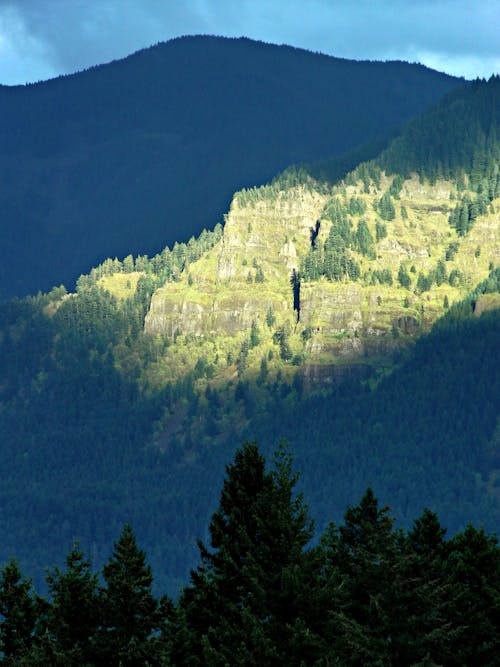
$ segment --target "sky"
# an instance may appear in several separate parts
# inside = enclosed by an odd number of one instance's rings
[[[23,84],[77,71],[126,56],[139,49],[183,35],[206,34],[234,37],[244,36],[272,43],[287,44],[344,58],[420,62],[435,69],[467,78],[487,77],[500,71],[500,0],[0,0],[0,83],[8,85]]]

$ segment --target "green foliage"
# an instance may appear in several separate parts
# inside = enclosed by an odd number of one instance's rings
[[[1,664],[5,665],[14,664],[26,654],[32,645],[37,615],[37,610],[31,584],[22,574],[16,561],[11,559],[1,572],[0,585],[0,651],[3,657]]]
[[[455,287],[459,286],[462,284],[463,280],[463,276],[461,272],[457,269],[453,269],[450,273],[448,279],[450,286]]]
[[[240,350],[237,360],[236,364],[239,377],[241,376],[247,367],[248,363],[248,355],[250,347],[250,342],[246,339],[242,344]]]
[[[301,332],[301,336],[304,342],[305,342],[311,339],[313,334],[311,327],[305,327],[303,331]]]
[[[353,216],[359,216],[363,215],[366,211],[366,205],[362,198],[356,197],[350,197],[348,205],[348,212]]]
[[[376,240],[377,242],[381,240],[387,236],[387,230],[386,225],[381,222],[381,221],[377,220],[376,223]]]
[[[328,236],[322,247],[317,243],[310,248],[302,263],[300,274],[304,281],[317,280],[321,275],[332,281],[339,281],[346,278],[353,280],[359,279],[360,271],[359,266],[349,253],[349,248],[360,244],[367,252],[371,252],[370,248],[373,240],[365,222],[360,221],[357,234],[352,234],[352,225],[347,215],[347,210],[339,197],[332,197],[324,208],[323,216],[332,222]]]
[[[274,307],[270,306],[269,307],[266,313],[266,323],[269,328],[272,328],[276,320],[273,308]]]
[[[267,379],[269,371],[266,357],[262,357],[261,359],[260,368],[259,374],[257,380],[257,384],[262,384]]]
[[[21,649],[3,653],[2,664],[81,666],[189,665],[234,664],[292,665],[319,664],[366,665],[468,664],[495,665],[500,647],[499,631],[500,605],[500,550],[497,538],[469,525],[447,542],[437,515],[426,508],[408,531],[397,529],[389,507],[380,505],[371,487],[365,491],[358,505],[348,507],[340,524],[329,524],[314,547],[311,543],[314,528],[302,495],[296,489],[298,479],[288,445],[279,444],[270,471],[257,443],[246,443],[236,451],[232,464],[227,465],[218,505],[209,524],[210,546],[198,541],[199,563],[175,604],[151,593],[152,575],[130,527],[126,525],[103,572],[106,586],[97,593],[97,579],[76,547],[68,557],[66,573],[56,569],[48,578],[52,597],[32,606],[28,644],[14,644]],[[12,568],[14,588],[1,586],[2,638],[6,637],[6,611],[15,609],[8,601],[33,600],[17,565],[11,562],[4,572]],[[27,619],[23,612],[15,620],[22,625]]]
[[[258,266],[256,270],[255,277],[255,282],[257,283],[261,283],[265,282],[265,276],[263,270],[261,266]]]
[[[340,237],[346,246],[351,242],[351,229],[352,225],[347,216],[347,210],[341,198],[335,196],[330,199],[326,205],[323,212],[323,217],[331,221],[332,225],[330,233]]]
[[[434,271],[434,279],[435,283],[439,286],[447,281],[447,273],[445,264],[442,260],[438,260],[437,265]]]
[[[416,287],[417,293],[421,293],[430,290],[433,282],[433,275],[430,271],[427,275],[422,272],[419,272],[417,280]]]
[[[438,177],[457,180],[458,190],[465,189],[464,173],[468,173],[470,189],[484,194],[490,201],[499,195],[498,161],[500,146],[499,120],[497,110],[499,106],[500,78],[494,75],[489,81],[476,80],[448,94],[431,110],[407,124],[398,136],[376,161],[380,167],[391,173],[406,176],[415,171],[422,177],[433,181]]]
[[[389,221],[394,220],[396,215],[395,210],[390,191],[386,191],[382,196],[378,204],[377,209],[381,217],[385,220]]]
[[[251,325],[250,340],[250,348],[253,348],[257,346],[260,342],[260,334],[259,329],[255,321],[256,320],[253,320]]]
[[[47,575],[48,590],[51,600],[46,616],[46,632],[41,638],[40,650],[54,663],[82,665],[91,664],[95,657],[94,639],[101,622],[97,575],[93,574],[89,562],[76,544],[66,558],[66,572],[56,568]]]
[[[405,178],[402,174],[397,174],[394,178],[388,190],[388,194],[394,198],[398,198],[403,186]]]
[[[197,260],[220,241],[223,229],[221,224],[216,224],[213,230],[203,229],[197,238],[191,237],[187,243],[181,243],[175,242],[171,250],[168,246],[159,253],[150,258],[146,255],[138,256],[134,259],[130,254],[121,262],[117,259],[106,259],[103,263],[92,269],[88,275],[80,276],[77,284],[79,288],[91,286],[103,277],[119,272],[128,273],[134,271],[143,272],[148,275],[139,279],[141,282],[141,294],[139,298],[144,299],[144,292],[151,291],[167,282],[179,280],[180,274],[187,270],[189,265]],[[149,286],[145,289],[143,285]]]
[[[453,260],[457,253],[459,248],[459,243],[457,242],[451,242],[447,248],[445,254],[445,261],[449,261]]]
[[[456,229],[457,233],[461,236],[465,236],[472,227],[475,221],[478,216],[487,213],[487,206],[488,202],[483,196],[479,195],[473,200],[466,194],[451,212],[449,218],[449,224]]]
[[[365,377],[366,368],[315,369],[299,374],[292,365],[302,363],[311,346],[301,347],[305,354],[292,354],[300,344],[300,325],[291,339],[291,330],[281,326],[276,333],[274,355],[266,338],[262,351],[248,352],[262,332],[250,330],[239,354],[242,336],[222,347],[211,335],[200,341],[177,332],[173,350],[161,336],[143,336],[143,324],[153,291],[167,280],[189,281],[191,263],[197,252],[194,240],[155,255],[107,261],[101,271],[143,271],[142,277],[128,276],[136,294],[117,300],[86,276],[79,281],[78,294],[67,296],[63,290],[6,306],[1,312],[0,351],[0,428],[5,469],[3,543],[22,542],[32,572],[39,568],[43,554],[51,554],[76,531],[98,567],[105,557],[102,546],[128,516],[137,522],[170,590],[176,590],[193,560],[193,550],[185,549],[189,534],[202,534],[211,491],[218,483],[213,467],[232,452],[233,443],[244,433],[251,437],[257,432],[265,443],[272,431],[275,439],[285,432],[312,446],[299,451],[321,524],[328,518],[324,507],[341,507],[370,481],[394,502],[405,523],[415,498],[430,497],[455,531],[465,516],[490,522],[498,515],[494,499],[485,500],[494,483],[486,477],[492,465],[487,448],[494,395],[484,400],[482,386],[469,390],[469,399],[449,397],[439,406],[420,411],[426,387],[430,395],[433,384],[421,379],[419,365],[391,397],[368,389],[348,380],[344,399],[335,389],[336,377]],[[359,215],[361,197],[343,199],[344,195],[330,198],[321,235],[305,259],[300,279],[346,280],[360,276],[355,252],[373,253],[370,228],[359,218],[354,226],[348,215]],[[395,318],[394,335],[419,329],[418,298],[409,299],[406,310]],[[463,283],[470,278],[442,262],[422,278],[435,282]],[[393,276],[389,268],[363,272],[366,283],[391,285]],[[393,345],[389,333],[378,338],[383,355],[394,346],[394,362],[400,364],[403,336]],[[376,315],[384,318],[398,292],[381,289]],[[371,193],[382,181],[378,170],[368,166],[360,170]],[[175,354],[190,369],[178,380],[170,379],[170,358]],[[236,359],[241,382],[232,377],[234,369],[217,366],[218,355],[232,365]],[[55,651],[55,640],[48,638],[36,645],[38,651]],[[491,358],[491,349],[473,335],[479,353]],[[308,390],[324,381],[321,395],[309,402]],[[468,174],[463,181],[471,206],[480,197],[471,193]],[[456,469],[447,477],[443,472],[452,450]],[[439,298],[429,297],[429,312],[441,306],[444,288]],[[408,417],[404,393],[414,402],[412,418]],[[277,322],[271,309],[265,323],[272,329]],[[294,630],[294,641],[304,640],[300,624]],[[260,266],[254,259],[251,272],[256,283]],[[453,421],[464,426],[464,439],[454,430]],[[495,379],[488,375],[487,389],[495,394]],[[377,241],[387,229],[377,221]],[[437,446],[433,430],[439,431],[443,455]],[[471,486],[472,475],[479,470],[485,473]],[[446,379],[452,373],[449,360],[442,373]],[[471,435],[469,412],[479,435]],[[323,445],[327,440],[336,442],[334,449]],[[321,353],[319,365],[326,361],[326,352]],[[462,362],[462,347],[458,346],[457,357]],[[449,383],[459,386],[461,375]],[[357,425],[369,423],[365,433]],[[260,632],[249,616],[249,626]],[[303,343],[311,332],[302,331]],[[414,260],[419,270],[425,262]]]
[[[411,287],[411,279],[407,271],[405,266],[401,263],[398,272],[398,281],[403,288],[408,289]]]
[[[191,585],[184,590],[179,602],[172,654],[175,664],[210,664],[214,660],[235,664],[250,664],[258,658],[268,664],[299,664],[299,655],[293,658],[298,640],[301,652],[307,649],[293,628],[302,615],[301,602],[306,590],[306,578],[304,548],[312,536],[312,527],[301,497],[293,493],[297,478],[292,472],[290,454],[282,446],[278,451],[274,470],[266,472],[264,459],[255,444],[248,443],[236,453],[233,464],[228,466],[218,508],[210,523],[211,550],[200,542],[201,565],[191,574]]]
[[[371,285],[382,284],[393,285],[392,271],[388,268],[384,269],[376,270],[371,271],[364,276],[365,280]]]
[[[280,356],[282,360],[286,361],[290,361],[292,357],[292,353],[289,342],[289,335],[288,330],[284,327],[279,327],[273,335],[273,343],[279,345],[280,349]]]
[[[362,254],[372,259],[376,258],[375,257],[374,243],[373,238],[368,226],[364,220],[360,220],[357,227],[355,235],[354,244],[355,248]]]
[[[106,585],[102,593],[102,626],[97,636],[96,641],[101,658],[109,665],[124,666],[132,666],[155,660],[154,651],[154,634],[160,628],[159,604],[152,593],[152,583],[153,579],[151,569],[146,563],[145,553],[137,547],[135,536],[129,524],[126,524],[114,548],[113,555],[103,569],[103,575]]]

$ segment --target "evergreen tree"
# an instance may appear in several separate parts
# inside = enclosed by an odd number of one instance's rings
[[[395,210],[391,195],[389,191],[387,191],[382,196],[379,202],[378,209],[381,216],[384,220],[390,221],[395,219]]]
[[[255,320],[252,320],[250,336],[250,348],[253,348],[257,346],[260,342],[260,334],[259,329]]]
[[[273,307],[270,305],[266,313],[266,323],[269,328],[271,328],[274,324],[276,320]]]
[[[378,220],[376,222],[376,240],[377,242],[381,240],[386,237],[387,237],[387,229],[385,224]]]
[[[33,641],[37,613],[30,580],[29,581],[22,576],[17,561],[11,559],[2,571],[0,581],[0,649],[2,656],[1,664],[5,665],[14,664],[17,660],[27,653]]]
[[[364,220],[360,220],[356,231],[355,238],[355,246],[358,251],[363,254],[373,259],[375,256],[373,245],[374,241],[371,233],[366,222]]]
[[[435,283],[439,286],[447,281],[447,276],[446,267],[444,261],[440,259],[438,260],[436,268],[434,272]]]
[[[236,453],[234,463],[228,467],[219,506],[210,523],[211,550],[200,542],[201,564],[191,575],[191,585],[185,589],[180,601],[174,626],[172,661],[179,665],[229,664],[233,665],[264,664],[268,665],[301,664],[309,644],[306,622],[300,617],[307,589],[303,578],[304,548],[312,536],[312,527],[301,497],[294,494],[296,476],[292,474],[290,458],[285,448],[280,448],[273,472],[267,472],[264,459],[255,444],[248,443]]]
[[[81,666],[92,663],[94,654],[93,643],[99,623],[98,586],[97,577],[91,570],[90,562],[86,559],[76,543],[66,558],[66,572],[57,568],[47,575],[48,590],[52,600],[47,612],[47,633],[45,639],[45,651],[50,657],[53,664]]]
[[[456,665],[474,664],[492,667],[497,664],[500,651],[500,551],[496,535],[489,536],[481,529],[468,525],[464,531],[454,536],[449,545],[449,553],[446,563],[446,575],[447,583],[450,587],[450,616],[449,621],[454,630],[450,650],[452,657],[447,664]]]
[[[390,617],[391,636],[390,649],[392,664],[398,665],[435,664],[448,664],[453,630],[449,621],[448,589],[444,569],[448,551],[444,540],[445,530],[434,513],[427,509],[414,523],[413,528],[401,542],[401,554],[395,569],[391,590]]]
[[[336,592],[336,607],[333,611],[335,635],[332,639],[337,661],[341,664],[357,666],[389,664],[389,648],[387,639],[390,634],[390,592],[396,568],[398,553],[396,535],[393,529],[394,520],[390,517],[388,507],[380,508],[372,490],[368,489],[358,506],[347,508],[342,526],[330,536],[327,556],[333,581],[341,579]]]
[[[98,646],[100,658],[99,664],[108,666],[133,667],[140,664],[159,664],[156,653],[158,648],[155,636],[161,625],[158,603],[152,593],[153,576],[143,551],[138,548],[134,534],[130,525],[126,524],[114,548],[113,555],[103,569],[103,574],[106,585],[101,594],[103,621],[98,638]]]
[[[398,281],[403,288],[408,289],[411,287],[411,279],[404,265],[402,264],[401,264],[398,271]]]
[[[262,267],[259,265],[256,270],[255,278],[255,282],[257,283],[261,283],[265,282],[265,276]]]

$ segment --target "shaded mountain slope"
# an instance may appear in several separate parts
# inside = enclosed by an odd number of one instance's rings
[[[500,518],[499,412],[500,179],[492,119],[485,159],[475,165],[473,158],[444,175],[429,174],[425,159],[414,165],[418,173],[389,175],[377,161],[362,164],[341,182],[319,181],[292,169],[267,186],[238,192],[224,224],[150,258],[128,256],[122,261],[109,259],[79,279],[75,294],[56,287],[50,294],[9,302],[0,307],[0,457],[4,465],[1,494],[0,558],[18,555],[25,571],[40,579],[42,568],[65,553],[76,537],[98,566],[106,559],[108,545],[126,520],[131,520],[153,563],[161,585],[174,592],[195,559],[195,537],[203,537],[226,464],[244,437],[258,437],[268,452],[282,436],[291,440],[313,513],[321,525],[359,497],[367,484],[406,522],[429,504],[453,532],[470,520],[494,530]],[[496,81],[477,84],[477,96],[498,95]],[[460,146],[464,128],[458,124],[454,146]],[[435,109],[420,121],[422,130],[432,121]],[[470,87],[462,88],[464,109]],[[298,273],[301,277],[300,295],[295,294]]]
[[[71,286],[78,275],[108,256],[154,252],[175,241],[186,240],[221,217],[235,189],[264,182],[290,163],[319,160],[346,151],[378,137],[385,137],[394,127],[423,110],[457,84],[458,80],[416,64],[347,61],[296,49],[250,41],[207,37],[193,37],[174,40],[137,53],[125,59],[72,75],[24,87],[0,87],[0,203],[1,213],[0,298],[47,289],[58,280]]]

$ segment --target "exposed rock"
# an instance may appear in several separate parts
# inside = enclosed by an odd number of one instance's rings
[[[154,293],[145,322],[145,332],[172,336],[178,333],[200,337],[210,335],[232,337],[249,330],[253,321],[263,328],[268,311],[273,311],[276,321],[272,328],[264,329],[268,346],[277,327],[288,327],[294,354],[305,362],[307,383],[317,376],[320,383],[334,381],[339,372],[332,360],[349,365],[376,356],[389,355],[406,340],[428,329],[443,310],[444,296],[452,302],[485,277],[491,262],[497,261],[500,242],[498,214],[480,217],[466,237],[458,237],[448,224],[449,199],[454,186],[444,182],[431,186],[413,178],[405,182],[395,220],[385,223],[387,236],[375,244],[376,256],[361,255],[351,243],[349,252],[360,267],[360,280],[332,282],[323,277],[311,282],[301,281],[294,295],[290,279],[293,271],[299,272],[312,243],[311,231],[316,229],[315,246],[321,252],[333,222],[321,215],[330,196],[301,186],[279,193],[269,188],[255,191],[243,206],[237,194],[226,217],[222,240],[201,258],[189,265],[189,278],[181,274],[179,282],[168,283]],[[443,284],[421,294],[415,289],[418,273],[428,275],[443,258],[451,240],[459,246],[454,260],[446,263],[447,274],[457,269],[462,283],[459,287]],[[366,194],[361,183],[333,193],[348,209],[348,199],[355,195],[366,204],[363,216],[374,238],[378,219],[376,203],[381,192]],[[412,270],[410,289],[403,289],[396,280],[400,265]],[[360,219],[350,216],[351,228],[355,231]],[[481,313],[489,304],[478,301],[476,312]],[[380,281],[381,270],[389,273],[389,282]],[[391,182],[384,176],[383,188]],[[261,356],[255,355],[255,364],[260,363]],[[400,211],[404,204],[406,210],[404,218]],[[319,372],[319,366],[330,369]]]
[[[380,251],[394,256],[401,259],[425,258],[429,256],[428,248],[422,247],[415,247],[408,244],[400,244],[397,240],[386,238],[379,242],[378,247]]]

